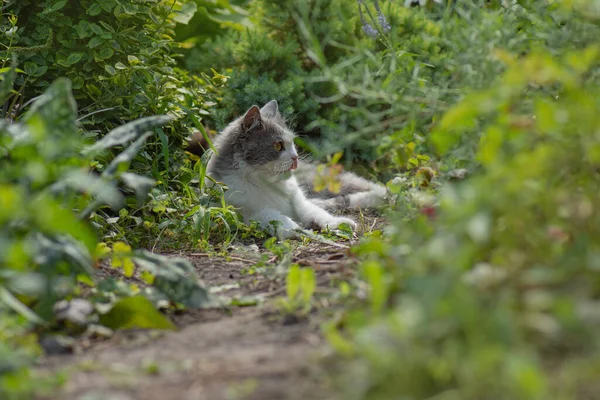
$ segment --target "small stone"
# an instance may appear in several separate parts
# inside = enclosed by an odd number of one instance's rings
[[[56,335],[46,335],[41,337],[39,341],[40,346],[44,349],[45,353],[51,355],[57,355],[72,354],[74,351],[74,339],[69,337]]]
[[[77,325],[86,325],[88,322],[88,318],[94,311],[94,307],[92,303],[84,299],[75,298],[69,302],[63,300],[58,302],[53,306],[57,321],[67,321]]]

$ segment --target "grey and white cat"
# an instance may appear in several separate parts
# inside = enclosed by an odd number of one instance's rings
[[[208,163],[207,174],[215,180],[224,183],[228,188],[225,194],[226,201],[240,210],[246,221],[255,220],[280,238],[288,238],[297,236],[300,229],[316,225],[321,228],[335,228],[344,222],[356,229],[356,223],[351,219],[330,214],[327,210],[367,207],[380,205],[387,192],[383,186],[346,172],[341,174],[340,179],[342,186],[340,193],[314,192],[312,182],[317,170],[314,165],[300,160],[293,142],[294,134],[287,126],[284,119],[278,110],[278,103],[273,99],[263,107],[253,106],[241,117],[229,124],[216,138],[214,143],[217,153],[212,155]],[[277,221],[274,233],[272,221]]]

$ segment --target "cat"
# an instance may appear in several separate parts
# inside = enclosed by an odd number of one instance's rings
[[[230,123],[213,141],[217,152],[211,155],[207,165],[207,175],[216,181],[226,184],[225,200],[239,210],[247,223],[252,220],[258,221],[262,226],[281,239],[298,237],[303,228],[316,227],[335,229],[344,223],[356,230],[356,222],[350,218],[332,215],[329,211],[352,208],[373,207],[381,204],[387,192],[385,187],[362,178],[352,173],[344,172],[339,176],[342,186],[339,194],[327,191],[317,192],[313,189],[312,181],[316,173],[317,165],[300,160],[294,144],[294,134],[288,127],[284,118],[279,112],[277,100],[272,100],[261,108],[254,105],[242,116]]]

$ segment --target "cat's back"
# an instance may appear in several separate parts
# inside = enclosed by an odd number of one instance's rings
[[[235,159],[235,155],[236,137],[239,121],[235,120],[230,124],[218,135],[214,138],[213,145],[217,152],[211,151],[210,158],[207,165],[207,175],[215,179],[220,180],[234,172],[239,164]]]

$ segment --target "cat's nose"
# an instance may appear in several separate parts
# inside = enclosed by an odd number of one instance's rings
[[[292,156],[292,164],[291,169],[296,169],[298,166],[298,156]]]

